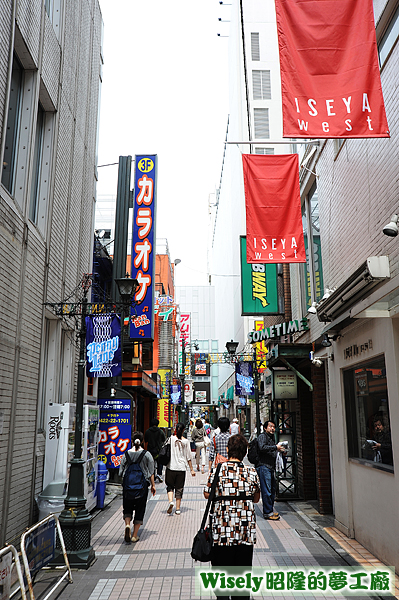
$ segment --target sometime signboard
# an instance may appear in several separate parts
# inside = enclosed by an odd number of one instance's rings
[[[136,278],[140,286],[135,296],[137,314],[132,309],[130,328],[130,338],[142,341],[152,341],[154,333],[154,302],[155,280],[155,244],[156,240],[155,233],[156,187],[157,155],[136,155],[135,162],[134,212],[133,219],[132,252],[132,278]]]
[[[302,319],[276,324],[258,331],[253,331],[248,333],[248,342],[252,344],[275,338],[282,336],[293,334],[297,332],[306,331],[309,329],[307,317],[303,317]]]
[[[242,313],[243,316],[269,315],[276,315],[280,314],[278,308],[277,264],[247,264],[246,236],[240,236],[241,275]]]

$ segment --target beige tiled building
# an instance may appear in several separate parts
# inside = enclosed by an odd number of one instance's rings
[[[96,154],[99,93],[101,82],[101,54],[102,20],[98,0],[12,0],[0,0],[0,149],[3,166],[0,190],[0,441],[0,546],[13,539],[34,520],[35,512],[34,495],[42,490],[46,408],[50,402],[74,402],[76,363],[74,340],[54,314],[45,308],[44,303],[61,301],[77,286],[83,274],[91,271],[96,187]]]

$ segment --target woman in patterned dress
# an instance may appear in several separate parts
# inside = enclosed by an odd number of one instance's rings
[[[241,463],[247,452],[248,443],[244,436],[238,434],[230,437],[227,444],[228,460],[221,467],[215,493],[215,506],[212,521],[212,528],[214,548],[212,560],[212,566],[252,566],[253,550],[256,539],[256,521],[254,505],[260,498],[260,482],[255,468]],[[204,497],[208,498],[215,471],[214,468],[209,476],[207,484],[204,490]],[[233,596],[233,598],[249,598],[249,594],[240,596]]]

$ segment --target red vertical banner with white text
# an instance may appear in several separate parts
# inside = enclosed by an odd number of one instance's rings
[[[299,163],[297,154],[285,155],[243,155],[243,163],[246,215],[247,263],[305,263],[306,259],[302,222],[299,182]]]
[[[381,85],[372,0],[275,0],[280,57],[283,113],[283,136],[297,138],[360,138],[389,137],[389,132]]]

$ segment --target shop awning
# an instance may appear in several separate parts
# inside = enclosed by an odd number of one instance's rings
[[[310,365],[310,361],[309,354],[312,349],[312,344],[279,344],[269,351],[267,362],[267,367],[271,369],[279,367],[287,368],[291,370],[308,385],[311,391],[313,391],[313,384],[305,377],[301,371],[301,367],[305,364]],[[308,364],[303,361],[308,361]]]

